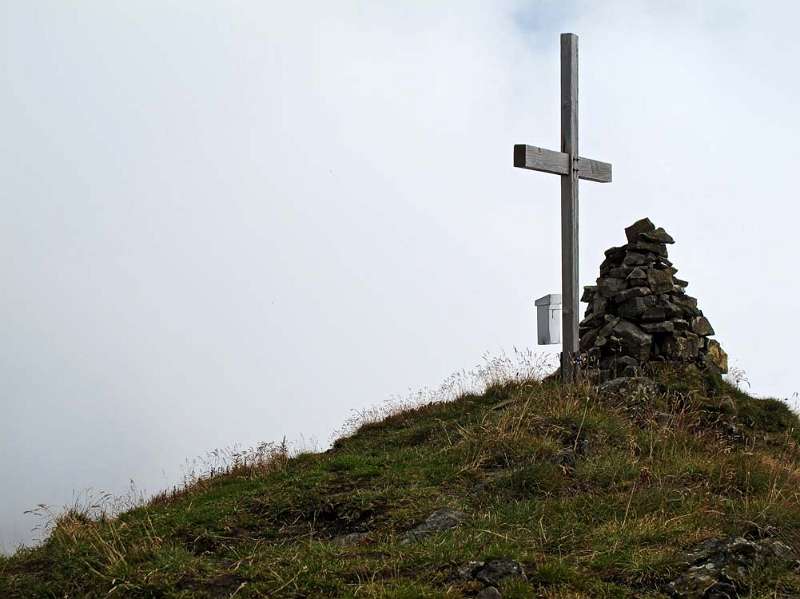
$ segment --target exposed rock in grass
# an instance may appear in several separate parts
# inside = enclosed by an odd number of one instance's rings
[[[362,544],[364,542],[368,539],[369,534],[365,532],[354,532],[333,538],[331,542],[335,545],[342,546],[349,546]]]
[[[602,383],[599,387],[600,392],[606,394],[624,394],[628,395],[654,393],[656,390],[656,384],[652,379],[645,377],[618,377]]]
[[[448,508],[442,508],[435,511],[422,523],[411,530],[406,532],[402,539],[402,543],[408,543],[420,540],[435,533],[453,529],[461,525],[467,516],[462,512]]]
[[[496,586],[503,578],[510,577],[519,577],[526,581],[527,577],[521,564],[515,560],[502,558],[487,561],[473,572],[473,578],[488,585]]]
[[[748,576],[753,569],[777,562],[787,562],[795,559],[794,551],[786,545],[774,539],[765,539],[758,541],[753,541],[740,537],[729,539],[711,539],[704,542],[695,550],[687,555],[688,570],[669,584],[667,590],[673,597],[683,599],[698,597],[710,599],[733,599],[747,593],[746,582]]]
[[[505,558],[497,558],[485,561],[471,561],[459,569],[459,574],[463,580],[476,580],[490,587],[495,587],[499,585],[501,580],[508,577],[517,577],[523,580],[528,580],[523,567],[517,560]],[[487,597],[500,596],[499,595],[487,595]]]

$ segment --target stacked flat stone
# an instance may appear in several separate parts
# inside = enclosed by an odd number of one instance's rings
[[[628,244],[607,249],[596,286],[586,286],[581,301],[589,303],[586,314],[579,327],[581,358],[587,368],[599,370],[601,379],[637,375],[645,364],[655,361],[666,362],[693,363],[705,368],[713,368],[720,372],[727,372],[727,356],[717,341],[709,338],[715,331],[698,306],[696,299],[686,294],[687,282],[675,277],[677,270],[668,259],[667,245],[675,242],[663,228],[658,228],[646,217],[625,229]]]

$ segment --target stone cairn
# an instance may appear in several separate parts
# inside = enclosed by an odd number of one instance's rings
[[[636,376],[648,362],[692,363],[704,368],[712,368],[721,373],[727,372],[727,356],[717,341],[709,338],[715,331],[697,305],[697,300],[685,293],[687,282],[675,277],[677,270],[668,259],[667,245],[675,242],[663,228],[658,228],[646,217],[625,229],[628,244],[607,249],[596,286],[586,286],[581,301],[588,303],[585,319],[579,324],[581,360],[587,370],[598,372],[601,380],[622,376]]]

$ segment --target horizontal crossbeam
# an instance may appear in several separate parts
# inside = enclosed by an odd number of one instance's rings
[[[523,144],[516,144],[514,148],[514,166],[516,167],[562,175],[570,174],[569,155],[565,153]],[[581,157],[578,160],[578,177],[582,179],[598,182],[612,182],[612,164]]]

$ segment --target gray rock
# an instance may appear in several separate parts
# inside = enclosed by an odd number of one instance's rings
[[[647,274],[648,284],[654,294],[659,294],[674,290],[674,283],[672,275],[669,271],[665,270],[650,269]]]
[[[675,331],[675,327],[672,321],[665,321],[661,322],[645,323],[640,325],[643,331],[649,334],[662,333],[672,333]]]
[[[606,370],[614,376],[633,377],[637,375],[640,367],[639,361],[632,357],[627,355],[612,354],[603,357],[599,363],[600,368]]]
[[[585,286],[584,289],[580,302],[590,303],[595,296],[597,291],[597,286]]]
[[[652,393],[657,386],[653,380],[646,377],[619,377],[607,381],[601,384],[598,388],[599,392],[606,394],[645,394]]]
[[[639,267],[634,267],[631,271],[627,278],[629,285],[634,284],[639,285],[641,281],[647,281],[647,274],[643,268]]]
[[[662,307],[656,305],[646,308],[640,316],[641,320],[645,322],[654,322],[666,320],[667,316],[666,310]]]
[[[617,303],[621,303],[633,298],[652,295],[652,291],[647,287],[631,287],[616,294],[609,299]]]
[[[684,319],[676,318],[671,321],[673,324],[676,331],[686,331],[690,328],[689,322]]]
[[[600,313],[592,313],[584,318],[579,324],[579,330],[586,331],[599,328],[603,326],[606,322],[604,314]]]
[[[623,265],[628,266],[643,266],[652,263],[653,261],[643,254],[635,252],[628,252],[625,256],[623,261]]]
[[[688,331],[681,333],[686,336],[690,343],[696,346],[698,351],[704,348],[705,344],[703,339],[700,336]]]
[[[691,319],[691,330],[696,334],[702,336],[709,336],[715,334],[714,330],[707,318],[703,316],[698,316]]]
[[[485,562],[481,561],[468,561],[465,565],[458,567],[458,573],[459,577],[463,580],[472,580],[476,571],[484,566]]]
[[[598,332],[598,336],[607,337],[612,332],[614,328],[619,322],[621,318],[614,316],[606,314],[604,318],[606,323]]]
[[[628,241],[630,243],[636,242],[641,234],[651,232],[655,230],[655,225],[651,222],[649,218],[644,218],[637,221],[625,229],[625,233]]]
[[[498,589],[492,586],[490,586],[483,589],[476,595],[476,599],[502,599],[502,596]]]
[[[683,313],[694,316],[702,315],[697,308],[697,300],[691,296],[685,295],[673,295],[671,298],[672,303],[676,305],[681,309]]]
[[[623,355],[615,358],[615,365],[618,367],[638,367],[639,363],[636,359],[630,356]]]
[[[606,275],[610,277],[623,279],[627,279],[634,267],[623,266],[619,266],[610,269]]]
[[[607,259],[621,259],[624,255],[626,250],[626,246],[615,246],[617,247],[612,247],[606,250],[604,254]]]
[[[685,316],[686,309],[685,309],[671,301],[671,296],[664,295],[659,297],[659,305],[666,313],[666,317],[672,319]]]
[[[650,242],[668,244],[674,244],[674,240],[663,228],[659,227],[652,231],[647,231],[640,234],[638,239]]]
[[[650,253],[654,255],[654,260],[660,257],[663,258],[668,258],[668,252],[666,246],[660,243],[654,243],[643,241],[637,241],[637,242],[628,244],[630,250],[645,253]]]
[[[579,347],[580,351],[585,352],[594,346],[598,336],[599,329],[593,329],[581,334],[579,342]]]
[[[597,280],[597,287],[599,295],[605,298],[609,298],[626,289],[627,285],[624,279],[608,277],[604,277]]]
[[[630,366],[626,366],[621,372],[621,376],[630,378],[638,376],[639,371],[637,367]]]
[[[663,256],[659,256],[656,261],[654,265],[658,268],[667,269],[672,267],[672,275],[676,274],[678,271],[677,269],[673,268],[673,264],[670,260]]]
[[[645,361],[649,358],[652,341],[652,336],[646,333],[640,328],[632,322],[626,320],[622,320],[613,328],[613,333],[620,338],[624,353],[641,361]]]
[[[608,369],[621,369],[627,366],[638,366],[639,362],[635,358],[625,355],[613,354],[605,356],[601,359],[599,364],[601,368]]]
[[[595,314],[605,314],[608,302],[608,300],[596,294],[588,308]]]
[[[697,357],[699,350],[698,338],[695,336],[690,337],[686,336],[676,336],[668,336],[661,345],[661,350],[662,354],[668,357],[676,359],[680,361],[689,361]]]
[[[453,529],[461,525],[467,516],[462,512],[448,508],[443,508],[435,511],[422,523],[413,529],[405,533],[401,542],[406,543],[414,542],[431,535],[435,533]]]
[[[650,308],[656,305],[656,298],[651,295],[650,296],[638,297],[630,299],[620,304],[619,305],[617,311],[619,316],[631,320],[637,320]]]
[[[601,264],[599,270],[601,276],[606,276],[611,269],[615,268],[621,264],[620,260],[606,258]]]
[[[487,585],[493,586],[497,586],[502,579],[509,577],[518,577],[524,580],[528,580],[522,566],[519,562],[509,559],[501,558],[487,561],[473,572],[473,577],[477,580]]]
[[[762,567],[770,563],[788,562],[795,559],[795,555],[791,548],[774,539],[765,539],[758,541],[753,541],[740,537],[724,539],[710,539],[702,543],[686,556],[686,571],[667,585],[667,590],[672,597],[686,599],[697,597],[720,599],[736,598],[746,591],[746,584],[750,574],[755,567]]]

